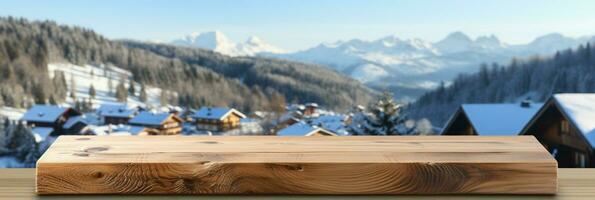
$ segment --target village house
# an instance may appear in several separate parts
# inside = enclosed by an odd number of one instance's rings
[[[443,135],[471,135],[494,136],[518,135],[526,124],[535,114],[543,104],[541,103],[532,103],[529,101],[524,101],[517,104],[462,104],[447,122],[441,133]]]
[[[132,126],[137,126],[147,128],[149,128],[146,130],[155,129],[151,131],[141,131],[147,134],[138,134],[141,135],[171,135],[180,134],[182,129],[182,124],[183,120],[174,114],[170,113],[158,113],[147,111],[142,111],[127,123]]]
[[[303,116],[302,112],[298,110],[293,110],[295,111],[290,111],[285,113],[278,118],[277,122],[276,127],[281,128],[288,127],[286,126],[292,125],[300,121]]]
[[[86,122],[83,119],[80,112],[68,107],[63,107],[52,105],[36,105],[32,107],[22,116],[21,121],[25,121],[32,129],[32,131],[37,141],[41,141],[50,135],[79,134],[83,128],[87,126]]]
[[[278,137],[279,136],[337,136],[336,134],[332,132],[316,126],[312,126],[308,124],[301,122],[300,122],[287,127],[277,132]]]
[[[583,94],[569,94],[557,94],[553,95],[521,131],[521,135],[534,135],[551,154],[557,159],[559,167],[583,168],[584,167],[595,167],[594,147],[595,145],[595,93]]]
[[[116,125],[121,124],[127,124],[129,120],[133,117],[138,113],[137,109],[132,108],[128,108],[128,106],[124,104],[103,104],[96,110],[97,114],[101,117],[103,124],[112,124]]]
[[[318,112],[316,112],[317,110],[316,109],[318,108],[318,104],[314,103],[309,103],[305,105],[305,109],[303,110],[303,114],[306,116],[310,116],[315,114]]]
[[[347,119],[348,121],[350,119],[349,115],[335,114],[327,114],[312,118],[305,119],[308,124],[322,128],[325,130],[329,131],[338,135],[347,135],[349,134],[346,127],[347,123]]]
[[[240,126],[240,120],[247,117],[244,114],[232,108],[218,107],[203,107],[194,113],[193,117],[195,121],[198,130],[213,131],[225,131],[241,127]]]

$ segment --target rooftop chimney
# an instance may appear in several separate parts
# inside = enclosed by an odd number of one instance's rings
[[[520,107],[527,108],[531,107],[531,101],[529,100],[522,100],[520,105],[522,106]]]

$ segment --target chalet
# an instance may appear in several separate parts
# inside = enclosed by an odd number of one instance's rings
[[[103,121],[104,124],[115,124],[113,125],[122,124],[127,124],[129,120],[133,117],[138,113],[137,109],[132,108],[128,108],[128,106],[124,104],[103,104],[96,111]]]
[[[514,135],[518,135],[526,124],[535,114],[543,104],[539,103],[532,103],[528,101],[524,101],[519,104],[465,104],[461,105],[448,121],[441,134],[444,135],[481,135],[485,136]]]
[[[285,127],[291,125],[292,125],[300,121],[303,116],[302,112],[297,110],[293,111],[291,111],[284,114],[280,116],[278,120],[277,126],[281,127]]]
[[[182,129],[182,124],[183,120],[177,116],[173,114],[169,113],[158,113],[147,111],[142,111],[128,122],[129,125],[134,126],[139,126],[156,130],[156,131],[147,132],[150,134],[148,135],[171,135],[180,134]]]
[[[318,104],[314,103],[309,103],[305,105],[305,110],[304,108],[303,114],[306,116],[310,116],[315,114],[316,112],[317,107],[318,109]]]
[[[595,167],[594,147],[595,145],[595,93],[583,94],[569,94],[557,94],[553,95],[521,131],[521,135],[534,135],[551,154],[557,159],[559,167],[583,168],[584,167]]]
[[[302,123],[297,123],[287,127],[277,132],[278,137],[279,136],[337,136],[336,134],[330,131],[314,126],[309,125],[305,123],[301,122]]]
[[[62,125],[62,129],[64,134],[79,134],[83,132],[85,128],[89,125],[88,123],[85,119],[85,115],[78,115],[80,116],[75,116],[71,117]]]
[[[244,114],[232,108],[216,107],[203,107],[195,112],[193,116],[198,130],[215,131],[225,131],[241,127],[240,126],[240,120],[247,117]]]
[[[349,134],[346,127],[347,123],[347,120],[350,118],[349,115],[333,114],[324,114],[326,115],[321,115],[317,117],[307,119],[308,124],[310,124],[324,129],[334,133],[338,135],[347,135]]]
[[[81,120],[76,118],[77,116],[81,116],[81,113],[71,108],[66,107],[62,107],[51,105],[35,105],[28,110],[23,116],[21,120],[26,122],[28,126],[33,128],[40,127],[50,128],[53,130],[48,134],[78,134],[77,130],[74,130],[73,127],[81,128],[78,126],[73,126],[75,123],[72,121]],[[44,134],[50,129],[44,129]],[[69,120],[72,118],[77,120]],[[65,127],[64,125],[68,125]]]

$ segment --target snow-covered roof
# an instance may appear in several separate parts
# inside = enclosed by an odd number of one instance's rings
[[[553,95],[553,98],[564,114],[585,137],[588,141],[592,147],[595,147],[595,93],[584,93],[580,94],[576,93],[565,93],[563,94],[557,94]]]
[[[278,137],[279,136],[308,136],[317,132],[320,131],[324,132],[330,135],[337,135],[329,131],[325,130],[321,128],[311,126],[305,123],[296,123],[281,130],[277,132]]]
[[[345,120],[346,116],[344,115],[321,115],[315,118],[312,118],[311,120],[313,124],[323,123],[334,122],[342,122]]]
[[[46,139],[54,130],[53,128],[47,127],[34,127],[33,129],[32,127],[32,132],[36,141],[38,143]]]
[[[225,118],[227,116],[232,113],[237,115],[241,118],[246,118],[246,116],[242,113],[232,108],[220,107],[203,107],[198,110],[198,111],[194,113],[193,118],[202,119],[208,119],[221,120]]]
[[[292,120],[297,121],[295,122],[300,121],[300,117],[302,117],[302,116],[301,112],[297,111],[290,111],[285,113],[278,118],[275,123],[278,121],[280,123],[286,122],[291,119]]]
[[[538,111],[543,105],[543,103],[532,103],[527,107],[521,107],[520,103],[516,104],[463,104],[461,107],[468,118],[473,127],[479,135],[493,136],[504,135],[516,135],[520,133],[524,127]]]
[[[168,113],[157,113],[148,111],[144,111],[142,112],[141,112],[130,120],[128,124],[133,124],[152,125],[160,125],[172,114]]]
[[[337,133],[343,135],[347,135],[347,131],[344,122],[345,118],[346,120],[346,115],[341,115],[336,114],[332,115],[321,115],[315,118],[310,119],[310,124],[321,127],[334,133]]]
[[[61,107],[53,105],[35,105],[29,109],[23,116],[21,120],[27,121],[42,122],[49,122],[47,123],[55,122],[62,114],[66,112],[69,108],[65,107]]]
[[[128,117],[133,117],[136,112],[136,110],[128,107],[127,105],[123,104],[102,104],[97,110],[96,112],[101,116],[108,117],[123,117],[121,118]]]
[[[79,116],[70,117],[63,125],[62,127],[65,129],[69,129],[70,128],[78,122],[80,122],[87,123],[84,121],[84,117],[83,115],[79,115]]]

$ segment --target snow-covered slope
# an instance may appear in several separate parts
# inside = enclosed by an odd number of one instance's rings
[[[50,78],[53,78],[56,71],[60,71],[64,73],[65,79],[70,92],[71,83],[75,83],[76,99],[90,99],[89,90],[92,84],[96,91],[96,97],[92,100],[94,108],[102,104],[116,103],[117,101],[115,97],[115,89],[120,80],[124,80],[126,88],[129,88],[131,74],[130,72],[114,66],[102,65],[87,65],[81,66],[68,63],[52,63],[48,65],[48,69]],[[141,102],[138,97],[138,93],[141,89],[141,85],[135,82],[135,91],[137,92],[135,96],[129,95],[127,102],[130,106],[143,105],[148,105],[154,107],[160,106],[159,98],[162,90],[154,87],[146,86],[147,99],[146,103]],[[69,96],[67,99],[67,103],[72,104],[74,100]],[[110,81],[112,86],[111,90],[109,89]]]
[[[255,36],[250,37],[248,40],[242,43],[235,43],[221,32],[219,31],[212,31],[214,32],[193,33],[181,39],[174,40],[172,43],[177,45],[194,47],[208,49],[223,54],[233,56],[252,56],[257,54],[266,52],[273,53],[283,53],[284,51],[279,48],[267,43],[261,39]]]
[[[389,36],[370,41],[355,39],[327,44],[322,44],[299,52],[281,54],[275,53],[261,53],[260,56],[281,58],[324,65],[357,79],[373,87],[378,85],[414,88],[423,83],[423,85],[439,85],[440,81],[450,81],[459,73],[471,73],[477,71],[481,63],[488,63],[497,62],[505,64],[513,57],[525,57],[535,55],[547,55],[556,51],[578,46],[594,39],[590,37],[574,38],[566,37],[560,34],[549,34],[538,38],[530,43],[521,45],[510,45],[501,41],[494,35],[472,38],[461,32],[453,32],[440,41],[434,43],[418,39],[402,39],[395,36]],[[419,91],[429,89],[420,87]]]

